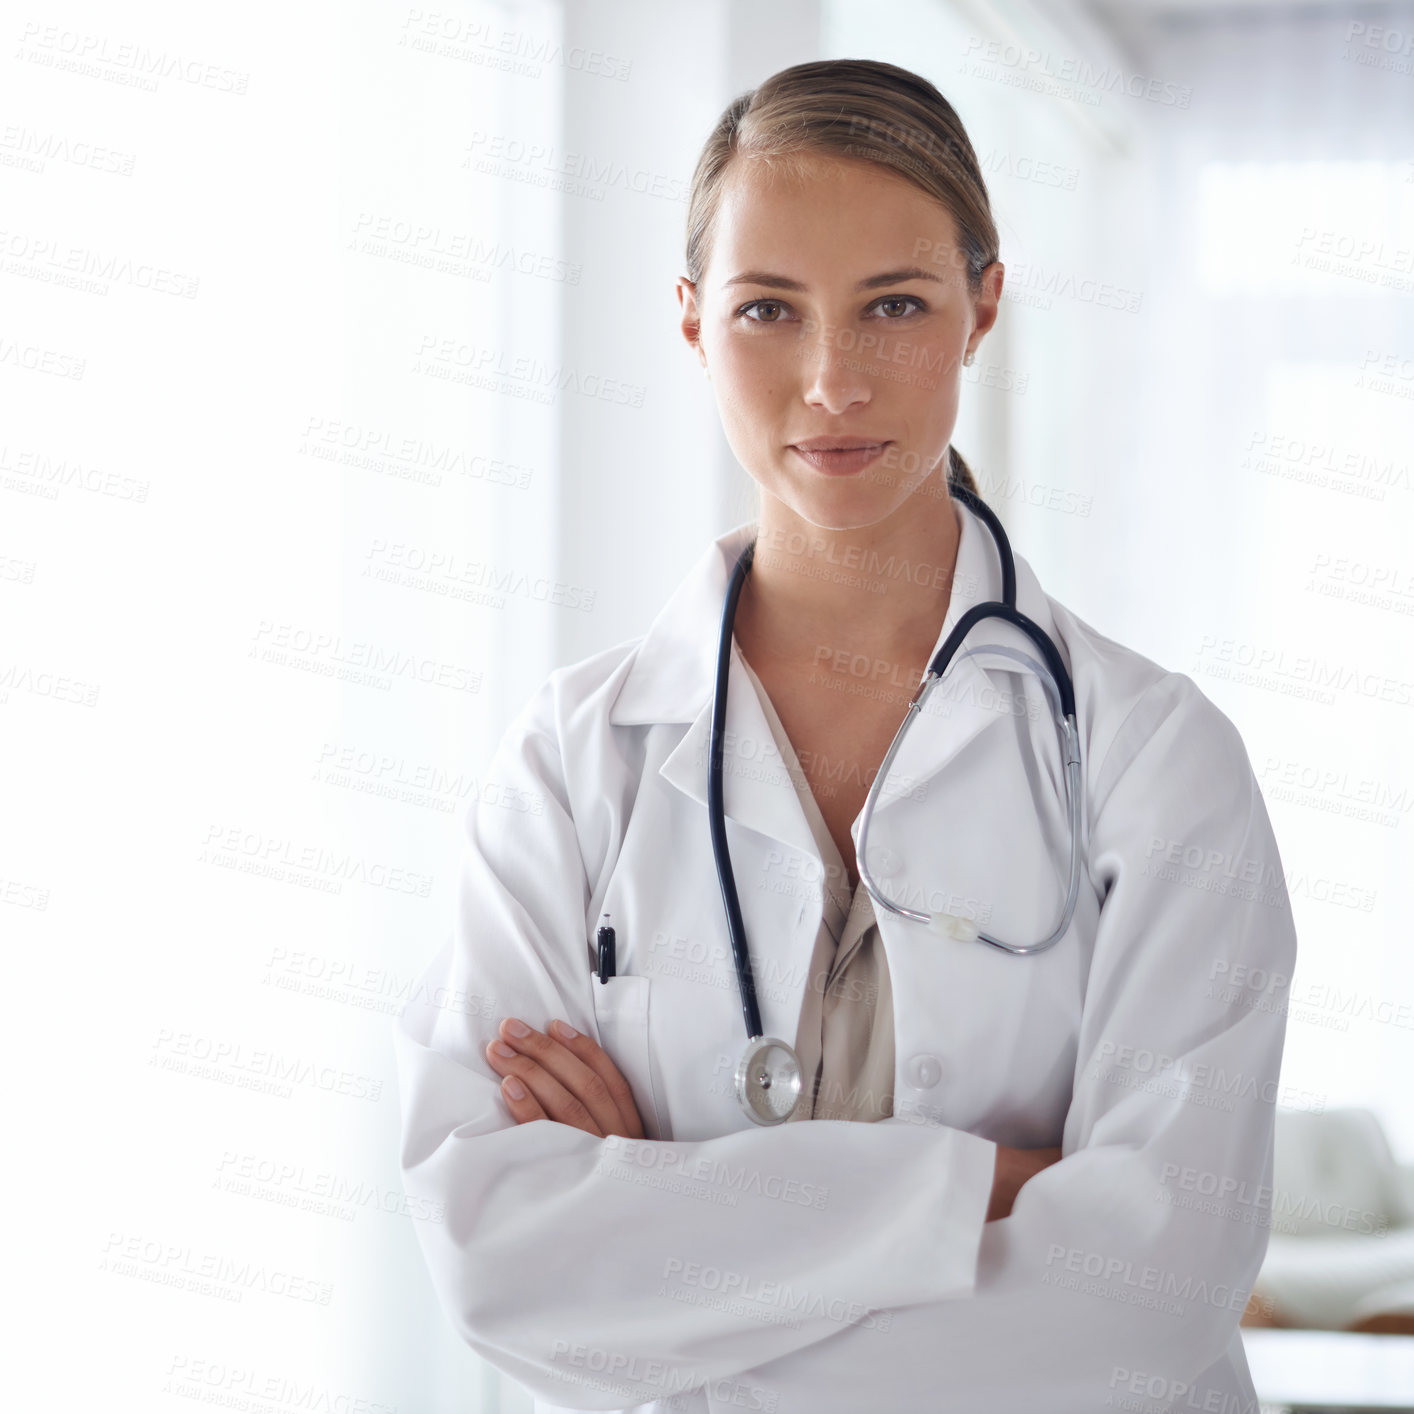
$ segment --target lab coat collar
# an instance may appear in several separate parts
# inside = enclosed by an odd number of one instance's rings
[[[663,778],[705,807],[713,698],[722,606],[731,569],[758,526],[749,522],[729,530],[708,547],[651,624],[609,715],[616,725],[689,722],[688,731],[659,768]],[[728,688],[724,805],[727,817],[813,855],[818,849],[794,787],[774,753],[774,739],[756,693],[740,666],[740,654],[734,638]],[[983,728],[999,719],[991,678],[973,659],[963,658],[949,670],[949,701],[941,703],[942,686],[935,690],[924,716],[911,726],[892,768],[875,817],[937,772]],[[984,522],[959,502],[954,502],[961,526],[950,601],[932,653],[936,653],[960,616],[975,603],[1001,597],[1001,573],[994,542]],[[1028,565],[1016,555],[1018,607],[1055,636],[1048,604]]]

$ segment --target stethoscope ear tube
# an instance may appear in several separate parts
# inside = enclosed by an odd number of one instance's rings
[[[855,853],[861,881],[878,907],[928,928],[935,936],[970,943],[978,940],[1015,956],[1034,955],[1058,943],[1070,926],[1079,893],[1081,867],[1080,844],[1083,791],[1080,749],[1073,682],[1056,644],[1042,628],[1015,606],[1015,564],[1008,538],[995,513],[976,495],[950,481],[949,493],[976,513],[993,535],[1002,571],[1002,600],[976,603],[962,613],[933,658],[884,757],[862,808]],[[978,926],[975,921],[949,912],[932,913],[906,907],[889,899],[872,875],[868,861],[868,838],[873,812],[890,768],[906,734],[935,686],[940,682],[967,637],[979,622],[994,618],[1009,623],[1022,632],[1040,654],[1054,686],[1047,689],[1057,713],[1070,837],[1067,890],[1058,924],[1041,941],[1024,945],[1007,942]]]

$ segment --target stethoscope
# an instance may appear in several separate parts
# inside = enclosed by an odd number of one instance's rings
[[[927,926],[935,935],[963,941],[981,941],[1012,955],[1034,955],[1054,945],[1068,930],[1078,898],[1081,870],[1081,763],[1072,680],[1055,645],[1042,628],[1016,608],[1015,566],[1009,540],[993,511],[977,495],[950,481],[949,493],[980,516],[995,540],[1002,571],[1002,600],[978,603],[965,611],[933,658],[884,757],[861,812],[857,853],[858,874],[874,902],[893,914]],[[1060,920],[1048,937],[1031,944],[1011,944],[979,928],[974,921],[949,912],[929,913],[897,905],[878,888],[867,863],[867,831],[885,779],[907,731],[950,664],[968,633],[987,617],[1001,619],[1025,633],[1041,656],[1041,663],[1012,648],[991,644],[984,651],[1013,659],[1035,671],[1046,690],[1059,730],[1070,829],[1069,882]],[[781,1039],[763,1035],[750,957],[726,836],[723,782],[724,743],[728,680],[736,607],[754,556],[755,540],[740,553],[727,588],[720,631],[710,744],[708,804],[713,850],[729,928],[748,1041],[734,1074],[738,1102],[754,1122],[768,1126],[791,1118],[803,1091],[800,1061],[793,1048]],[[984,650],[968,649],[960,657],[975,656]]]

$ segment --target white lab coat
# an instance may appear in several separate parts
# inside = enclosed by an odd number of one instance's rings
[[[506,732],[468,816],[455,925],[395,1027],[405,1186],[445,1215],[415,1226],[441,1304],[467,1344],[535,1393],[537,1411],[632,1409],[1064,1414],[1107,1408],[1246,1408],[1253,1397],[1237,1323],[1266,1247],[1274,1114],[1295,935],[1276,843],[1239,732],[1192,682],[1107,639],[1047,596],[1018,554],[1017,605],[1054,638],[1073,676],[1083,757],[1085,871],[1072,925],[1058,945],[1030,958],[945,938],[878,908],[895,1009],[894,1117],[870,1124],[828,1120],[758,1128],[740,1111],[730,1080],[746,1036],[711,845],[705,798],[715,652],[726,576],[752,528],[743,525],[710,545],[644,635],[553,672]],[[870,831],[870,862],[906,905],[946,896],[1009,941],[1044,937],[1059,912],[1061,792],[1053,720],[1035,688],[963,659],[954,695],[914,723]],[[728,696],[727,828],[766,1033],[793,1041],[822,910],[821,860],[798,797],[783,772],[761,766],[772,736],[745,674],[734,670]],[[597,1037],[633,1086],[648,1140],[602,1139],[560,1123],[514,1124],[482,1052],[507,1014],[543,1029],[556,1016]],[[938,644],[970,603],[1000,597],[1000,570],[986,526],[960,505],[961,534],[951,601]],[[1023,1186],[1010,1218],[984,1225],[997,1146],[1062,1146],[1064,1157]],[[617,929],[619,976],[602,985],[591,974],[596,926],[608,910]]]

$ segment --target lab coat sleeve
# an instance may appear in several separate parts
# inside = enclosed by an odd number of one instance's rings
[[[1009,1218],[986,1225],[975,1291],[962,1300],[925,1301],[837,1333],[804,1351],[756,1368],[748,1378],[783,1392],[776,1414],[826,1414],[869,1407],[1058,1414],[1086,1414],[1144,1394],[1144,1407],[1227,1408],[1232,1375],[1223,1362],[1266,1249],[1270,1208],[1275,1107],[1296,941],[1282,866],[1263,801],[1237,730],[1183,675],[1171,674],[1154,685],[1128,714],[1092,786],[1091,871],[1104,894],[1080,1024],[1072,1098],[1063,1133],[1063,1158],[1023,1185]]]
[[[606,830],[593,802],[573,817],[563,772],[556,693],[546,685],[503,739],[465,826],[455,929],[421,979],[393,1030],[401,1103],[401,1166],[405,1190],[442,1218],[414,1225],[439,1300],[464,1342],[543,1399],[577,1408],[618,1408],[701,1387],[816,1341],[867,1310],[970,1293],[995,1164],[996,1144],[966,1132],[886,1121],[868,1127],[838,1122],[755,1128],[691,1143],[603,1139],[559,1122],[514,1123],[483,1051],[505,1016],[517,1015],[541,1030],[556,1016],[595,1035],[586,917],[591,896],[581,839],[587,830],[596,851]],[[708,1201],[674,1176],[708,1171],[749,1176]],[[622,786],[619,770],[606,769],[605,795]],[[773,1299],[740,1301],[742,1282]]]

